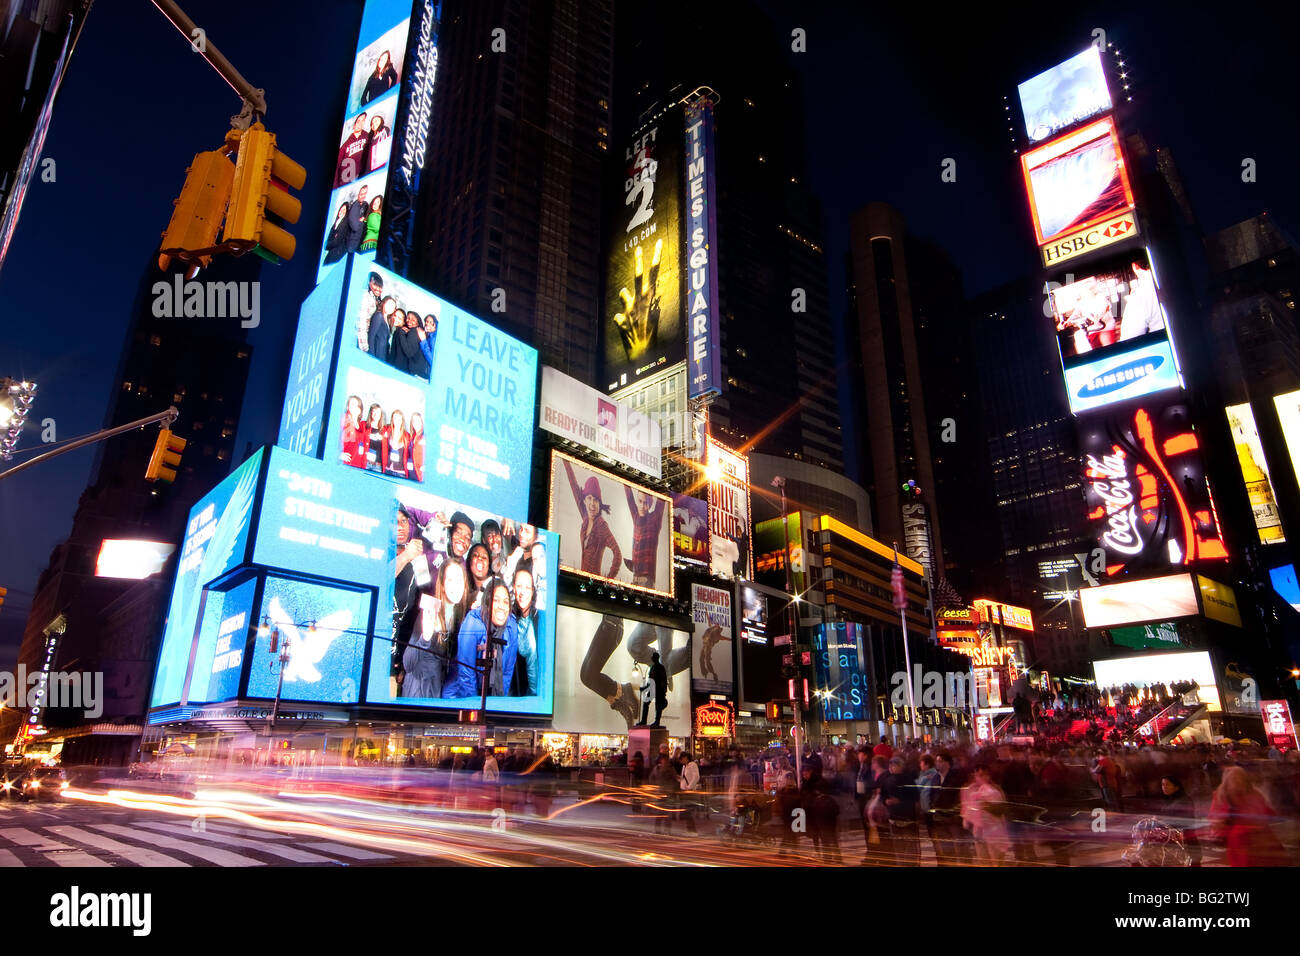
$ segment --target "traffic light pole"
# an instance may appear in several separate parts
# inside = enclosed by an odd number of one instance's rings
[[[29,468],[70,451],[132,431],[140,429],[154,423],[160,423],[165,427],[171,425],[179,416],[178,410],[173,406],[163,412],[114,428],[102,430],[72,441],[58,448],[42,454],[0,473],[0,480],[10,477]]]
[[[152,0],[155,6],[181,33],[195,51],[200,53],[205,59],[245,102],[243,111],[231,119],[232,127],[246,130],[257,118],[266,114],[267,108],[263,89],[253,87],[219,50],[207,39],[206,34],[185,13],[174,0]]]

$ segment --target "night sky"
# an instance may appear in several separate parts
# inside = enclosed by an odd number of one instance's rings
[[[1037,258],[1003,105],[1018,83],[1084,49],[1098,27],[1125,53],[1139,129],[1151,145],[1171,148],[1202,226],[1208,233],[1267,210],[1284,229],[1300,232],[1300,195],[1295,188],[1294,24],[1255,12],[1226,18],[1222,8],[1198,10],[1185,4],[1104,4],[1082,13],[1044,2],[1014,10],[910,4],[874,11],[857,4],[815,4],[808,10],[765,0],[762,4],[785,38],[795,26],[807,31],[807,52],[789,55],[804,80],[809,160],[806,180],[822,201],[833,308],[842,316],[847,223],[853,210],[875,199],[896,205],[914,232],[947,248],[963,274],[967,294],[974,295],[1035,269]],[[38,441],[40,419],[55,418],[60,440],[101,428],[141,271],[154,255],[192,154],[217,146],[240,104],[233,93],[148,2],[95,5],[59,97],[44,155],[57,161],[57,182],[32,184],[0,283],[0,314],[7,319],[0,374],[37,380],[41,387],[24,448]],[[186,10],[245,75],[268,91],[268,127],[309,172],[295,260],[263,271],[262,326],[250,334],[255,357],[236,448],[273,442],[299,302],[311,289],[361,0],[278,0],[273,4],[186,0]],[[95,454],[86,448],[0,484],[5,546],[0,552],[0,582],[11,590],[0,616],[0,662],[12,660],[39,572],[56,542],[65,537]],[[942,183],[939,168],[946,157],[957,161],[957,182]],[[1257,160],[1257,183],[1242,183],[1241,162]]]

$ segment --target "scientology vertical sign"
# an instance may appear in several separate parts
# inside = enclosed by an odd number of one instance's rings
[[[687,213],[686,220],[688,277],[687,290],[687,313],[689,326],[688,377],[690,398],[721,393],[721,376],[716,239],[717,233],[715,191],[712,101],[704,97],[687,107],[685,120],[687,171]]]

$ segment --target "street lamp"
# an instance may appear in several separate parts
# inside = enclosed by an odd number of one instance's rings
[[[37,390],[37,384],[25,381],[16,381],[10,378],[2,378],[0,382],[0,428],[6,429],[0,436],[0,458],[11,460],[13,450],[20,437]]]
[[[278,627],[271,626],[269,619],[265,614],[257,632],[259,638],[269,636],[272,659],[268,665],[271,674],[278,673],[277,689],[268,723],[268,752],[272,747],[274,730],[282,695],[285,670],[291,661],[292,651],[290,637],[287,631],[282,634]],[[308,623],[306,633],[308,638],[315,636],[315,621]]]

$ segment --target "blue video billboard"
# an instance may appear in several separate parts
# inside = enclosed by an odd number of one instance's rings
[[[375,265],[353,269],[326,428],[325,459],[415,485],[457,501],[519,517],[527,513],[537,386],[537,350],[388,270]]]
[[[344,703],[348,677],[361,684],[361,659],[350,657],[354,632],[364,631],[369,644],[370,674],[364,696],[367,703],[476,709],[482,692],[473,664],[478,642],[490,633],[504,641],[501,668],[494,674],[487,708],[494,712],[538,715],[551,713],[555,667],[554,607],[558,574],[558,536],[524,523],[522,511],[512,516],[428,493],[416,486],[274,448],[271,452],[252,560],[259,565],[337,580],[339,587],[316,582],[324,591],[301,592],[280,599],[284,615],[301,634],[303,622],[328,620],[335,637],[318,681],[300,681],[297,699]],[[260,643],[252,664],[249,693],[256,696],[269,661]],[[269,577],[261,613],[272,614],[275,575]],[[378,602],[372,630],[361,607],[373,594]],[[493,576],[504,580],[504,592],[483,597]]]
[[[277,445],[295,452],[312,456],[319,456],[325,406],[337,341],[339,313],[347,270],[343,268],[332,271],[308,296],[301,307],[286,390]]]
[[[257,580],[253,578],[227,591],[209,591],[206,596],[193,673],[187,698],[188,703],[221,702],[238,696],[247,640],[250,630],[256,627],[257,619],[253,609]]]
[[[251,514],[256,496],[263,453],[259,450],[194,506],[190,513],[173,588],[153,688],[152,707],[180,702],[185,691],[199,623],[199,614],[206,585],[245,561]]]
[[[1082,365],[1067,367],[1064,371],[1070,408],[1075,414],[1162,391],[1181,387],[1181,381],[1170,343],[1162,334],[1159,339],[1129,350],[1109,354]]]
[[[818,687],[826,693],[821,696],[822,718],[827,721],[851,721],[872,719],[867,682],[867,672],[861,637],[862,626],[854,623],[835,622],[821,625],[814,632],[813,660]]]
[[[367,0],[364,8],[342,125],[337,131],[339,156],[331,173],[332,189],[324,238],[319,258],[318,283],[351,253],[363,261],[373,260],[377,248],[379,231],[385,211],[386,185],[394,147],[399,93],[406,77],[406,58],[412,6],[411,0]]]
[[[261,607],[267,626],[278,632],[278,641],[287,643],[288,662],[282,664],[272,652],[270,638],[258,638],[254,645],[247,691],[249,697],[275,698],[278,688],[282,700],[345,704],[358,702],[364,646],[367,640],[373,592],[314,583],[276,576],[267,576]]]

